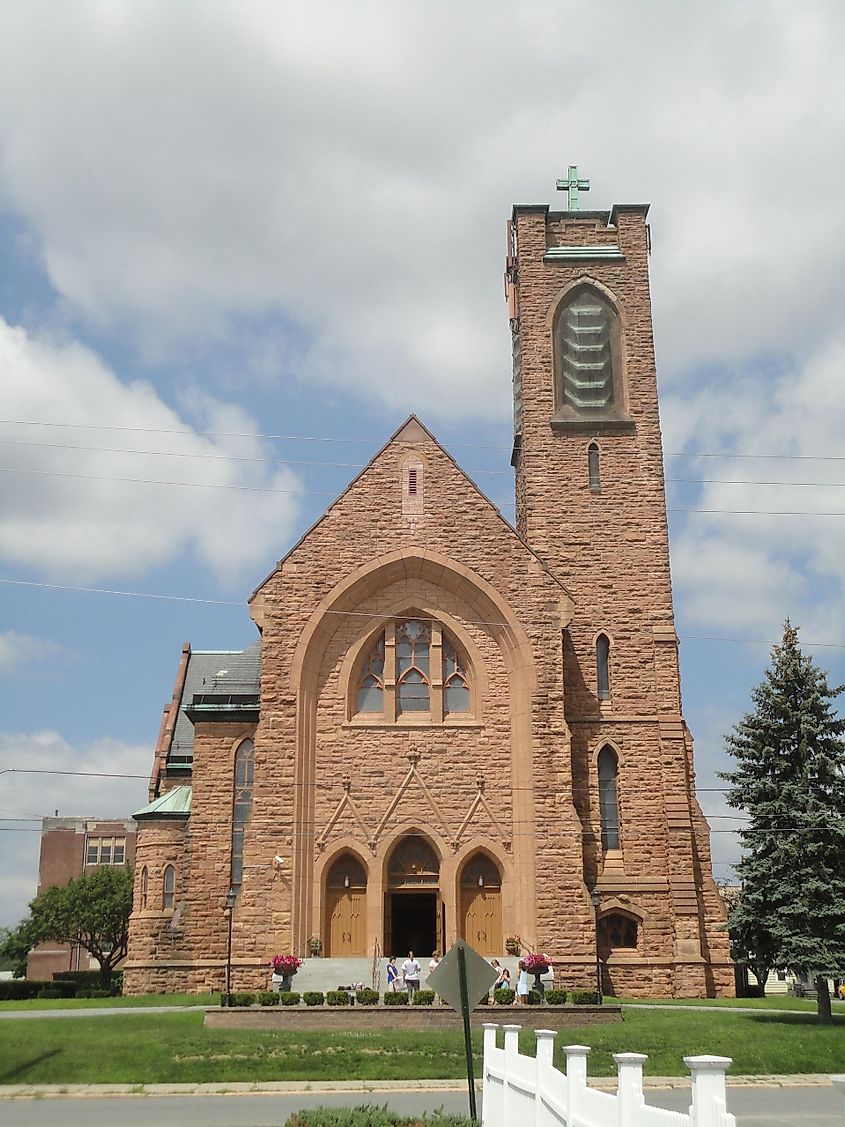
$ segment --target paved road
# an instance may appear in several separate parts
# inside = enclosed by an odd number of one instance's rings
[[[465,1092],[401,1092],[393,1091],[364,1094],[340,1093],[279,1095],[271,1094],[217,1096],[60,1098],[0,1100],[0,1122],[7,1127],[113,1127],[117,1124],[136,1127],[280,1127],[295,1109],[363,1104],[388,1105],[401,1113],[412,1114],[442,1108],[448,1112],[466,1114],[467,1101]],[[753,1087],[728,1089],[728,1110],[735,1114],[740,1127],[842,1127],[845,1117],[840,1096],[830,1087]],[[688,1111],[689,1091],[682,1089],[648,1089],[646,1095],[647,1103],[679,1111]]]

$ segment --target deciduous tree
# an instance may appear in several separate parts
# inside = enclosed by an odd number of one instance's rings
[[[47,889],[30,903],[32,935],[36,941],[52,940],[57,942],[80,945],[99,963],[102,988],[109,988],[113,968],[126,956],[128,941],[128,925],[132,902],[133,874],[129,866],[102,866],[71,881],[65,886],[54,886]]]

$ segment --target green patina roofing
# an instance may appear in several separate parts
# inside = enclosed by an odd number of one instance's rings
[[[133,819],[177,817],[185,817],[191,813],[192,791],[191,786],[181,785],[172,789],[132,815]]]

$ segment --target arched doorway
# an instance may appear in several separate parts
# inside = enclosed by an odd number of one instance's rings
[[[389,859],[385,908],[385,953],[403,955],[411,949],[416,955],[427,956],[443,946],[444,920],[439,888],[440,860],[432,845],[420,835],[409,835],[400,839]]]
[[[461,935],[478,953],[484,956],[502,955],[503,951],[501,896],[501,875],[495,862],[485,853],[479,852],[470,857],[462,870],[460,882],[460,913]]]
[[[340,855],[331,865],[326,878],[324,943],[325,955],[335,957],[366,956],[366,897],[367,875],[363,864],[351,853],[347,852]]]

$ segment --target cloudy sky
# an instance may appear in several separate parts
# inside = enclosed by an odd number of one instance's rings
[[[787,614],[837,681],[845,679],[845,379],[843,216],[840,200],[845,110],[840,60],[845,9],[834,1],[654,2],[389,3],[77,0],[70,6],[31,0],[0,6],[0,764],[0,925],[16,922],[35,890],[40,815],[122,815],[144,802],[152,748],[183,640],[199,648],[240,648],[255,637],[243,604],[253,587],[410,411],[417,411],[509,518],[512,514],[509,332],[502,297],[504,226],[513,202],[563,202],[553,183],[574,162],[592,181],[587,207],[651,201],[652,283],[686,716],[695,734],[702,804],[713,817],[716,876],[727,877],[736,854],[718,782],[723,734],[741,715]],[[140,777],[108,778],[22,772],[96,772]]]

